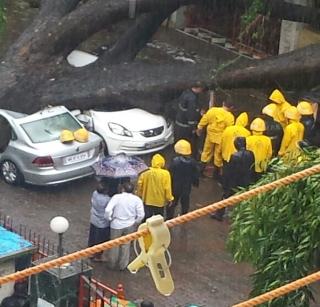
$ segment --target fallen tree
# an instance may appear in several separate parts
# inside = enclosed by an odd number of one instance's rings
[[[32,23],[9,49],[0,66],[0,107],[30,113],[45,105],[64,104],[69,107],[86,108],[93,104],[124,101],[158,112],[162,102],[170,100],[178,91],[190,86],[198,80],[209,81],[223,87],[264,86],[274,86],[278,83],[296,86],[295,76],[301,76],[312,85],[318,82],[318,69],[320,61],[318,46],[311,46],[304,50],[299,50],[290,54],[262,61],[252,61],[249,67],[239,70],[230,67],[226,70],[221,70],[213,81],[210,63],[195,64],[178,63],[159,65],[136,60],[136,56],[150,39],[164,20],[180,6],[192,4],[203,5],[207,0],[98,0],[91,0],[84,2],[77,0],[41,0],[39,13]],[[115,44],[94,63],[85,67],[79,68],[69,67],[65,57],[80,44],[96,33],[117,22],[129,18],[129,10],[134,9],[136,18]],[[282,13],[293,19],[303,18],[298,14],[289,14],[288,10],[298,7],[290,3]],[[269,4],[276,5],[274,1],[265,1]],[[285,2],[278,0],[279,6]],[[215,1],[221,5],[224,1]],[[319,10],[313,10],[314,15]]]

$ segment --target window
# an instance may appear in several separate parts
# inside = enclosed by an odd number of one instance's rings
[[[53,141],[59,139],[61,131],[65,129],[72,131],[78,130],[81,126],[75,119],[71,114],[66,112],[65,113],[31,122],[25,123],[21,125],[23,129],[33,143],[40,143]]]

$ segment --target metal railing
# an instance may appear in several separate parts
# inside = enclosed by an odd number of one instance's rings
[[[124,294],[123,286],[119,283],[117,287],[117,291],[107,286],[92,278],[90,279],[83,275],[80,277],[79,294],[78,307],[101,307],[118,306],[119,299],[125,299]]]
[[[111,303],[113,300],[124,299],[124,291],[122,285],[118,283],[117,290],[113,289],[94,279],[81,275],[79,286],[79,290],[78,307],[97,307],[118,306],[118,304]],[[32,256],[32,261],[36,261],[45,258],[57,255],[58,250],[58,246],[41,234],[37,233],[27,226],[22,224],[15,225],[13,218],[0,212],[0,226],[8,230],[17,234],[34,245],[35,250]],[[89,261],[82,260],[81,263],[89,265]]]

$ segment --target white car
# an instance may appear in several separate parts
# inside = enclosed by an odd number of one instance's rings
[[[136,155],[145,154],[158,151],[173,143],[173,124],[160,115],[155,115],[141,109],[122,105],[105,106],[86,111],[81,114],[74,113],[80,121],[85,125],[87,129],[101,136],[104,141],[105,149],[105,154],[114,155],[121,153],[125,153],[129,155]]]

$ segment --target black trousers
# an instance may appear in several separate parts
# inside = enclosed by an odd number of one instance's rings
[[[173,192],[174,200],[169,208],[169,205],[166,209],[167,219],[171,219],[174,217],[175,209],[179,203],[180,200],[181,206],[181,213],[184,214],[188,213],[190,205],[190,195],[191,189],[183,189],[183,188]]]
[[[145,217],[143,221],[147,221],[145,220],[151,217],[151,216],[160,214],[160,215],[164,216],[164,207],[159,207],[147,205],[144,205]]]
[[[200,156],[198,151],[199,145],[199,141],[200,143],[198,136],[194,133],[192,132],[192,128],[190,127],[182,127],[176,124],[175,123],[174,136],[175,142],[176,142],[181,139],[185,139],[186,140],[191,144],[192,152],[192,156],[197,160],[198,160]]]
[[[192,136],[192,128],[190,127],[184,127],[180,126],[177,124],[175,124],[174,131],[174,136],[175,142],[181,139],[184,139],[190,142],[191,142]]]
[[[110,240],[110,227],[103,228],[99,228],[94,225],[90,223],[89,237],[88,240],[88,247],[94,246],[94,245],[102,243],[106,241]],[[103,251],[99,253],[96,253],[95,256],[102,256]]]

